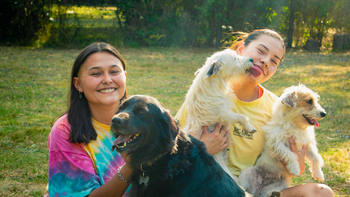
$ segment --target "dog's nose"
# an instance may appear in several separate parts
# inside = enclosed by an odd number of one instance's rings
[[[248,60],[252,63],[253,63],[253,59],[251,58]]]
[[[323,117],[325,117],[327,115],[326,112],[322,112],[319,114]]]
[[[124,123],[124,119],[118,117],[114,117],[112,120],[112,127],[115,126],[122,126]]]

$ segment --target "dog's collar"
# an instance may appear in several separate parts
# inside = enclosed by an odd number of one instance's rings
[[[163,156],[169,153],[169,152],[173,152],[172,151],[168,151],[164,153],[162,153],[157,156],[152,160],[149,161],[144,164],[145,167],[145,165],[147,166],[151,166],[154,162],[158,160]],[[177,144],[178,138],[179,135],[177,135],[174,141],[174,146]],[[140,167],[141,171],[144,171],[142,168],[143,163],[141,163]]]
[[[139,179],[139,183],[140,185],[145,184],[143,185],[148,186],[149,177],[144,175],[147,171],[146,172],[143,168],[143,163],[141,163],[140,166],[140,168],[142,172],[142,176],[140,175]],[[160,154],[157,156],[152,160],[147,162],[146,164],[147,166],[151,166],[152,164],[163,156],[167,154],[172,151],[167,151],[167,152]],[[177,143],[178,139],[178,135],[177,135],[174,141],[174,147]]]

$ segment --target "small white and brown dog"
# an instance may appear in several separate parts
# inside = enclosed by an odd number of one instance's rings
[[[231,123],[235,123],[239,122],[248,133],[256,132],[255,128],[249,121],[248,117],[233,112],[232,110],[234,107],[232,101],[236,98],[232,89],[230,88],[229,83],[233,80],[239,81],[241,76],[251,74],[251,69],[253,60],[248,57],[244,57],[239,55],[234,51],[230,49],[226,49],[215,53],[207,59],[205,63],[195,74],[196,76],[186,96],[185,102],[188,110],[187,123],[183,130],[200,140],[202,133],[202,126],[207,125],[211,133],[216,123],[223,125]],[[227,157],[227,151],[225,150],[213,156],[215,159],[226,172],[236,181],[238,181],[238,177],[232,175],[226,165],[225,161]]]
[[[290,174],[297,176],[300,174],[300,169],[297,155],[291,151],[288,139],[290,136],[295,140],[298,150],[301,150],[303,145],[308,145],[306,151],[306,158],[310,161],[311,165],[312,176],[317,180],[324,181],[324,176],[321,168],[323,165],[323,160],[317,149],[315,137],[314,126],[319,127],[318,120],[323,119],[326,115],[325,110],[318,104],[319,96],[304,85],[288,87],[276,102],[273,107],[272,118],[263,128],[265,135],[265,142],[264,149],[261,155],[257,160],[255,165],[242,171],[239,177],[241,186],[255,197],[280,196],[282,190],[287,188],[291,180]],[[280,162],[282,161],[286,162],[286,167]]]

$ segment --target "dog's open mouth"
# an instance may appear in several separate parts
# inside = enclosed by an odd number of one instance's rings
[[[128,149],[129,149],[134,145],[141,139],[141,135],[139,134],[131,135],[121,134],[113,143],[112,150],[117,149],[117,151],[122,151]]]
[[[308,118],[307,116],[303,115],[303,116],[307,121],[310,125],[315,125],[317,129],[319,126],[319,124],[317,120]]]

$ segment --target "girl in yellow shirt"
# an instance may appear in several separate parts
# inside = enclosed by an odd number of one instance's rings
[[[203,133],[201,139],[210,154],[215,154],[226,148],[230,149],[229,150],[227,165],[233,175],[239,176],[240,171],[250,166],[254,165],[255,161],[262,151],[265,139],[261,127],[267,123],[271,119],[272,106],[277,98],[277,96],[260,85],[262,83],[270,79],[275,73],[280,62],[284,59],[285,53],[285,47],[283,38],[277,32],[267,29],[256,30],[249,34],[245,34],[231,46],[231,49],[236,51],[240,55],[249,57],[253,59],[253,67],[251,68],[252,74],[247,76],[239,83],[232,83],[231,86],[237,98],[233,102],[235,106],[233,110],[237,113],[243,114],[249,117],[250,122],[255,126],[258,132],[251,134],[245,134],[239,124],[226,125],[221,128],[217,125],[212,133],[208,132],[207,126],[203,126]],[[309,183],[288,188],[282,191],[281,197],[292,196],[334,196],[332,189],[323,184]],[[301,171],[302,174],[305,170],[305,154],[306,146],[300,151],[297,150],[294,140],[290,138],[291,150],[298,155]],[[186,125],[187,115],[187,108],[185,103],[180,109],[176,116],[182,129]],[[229,143],[229,135],[233,141]]]

